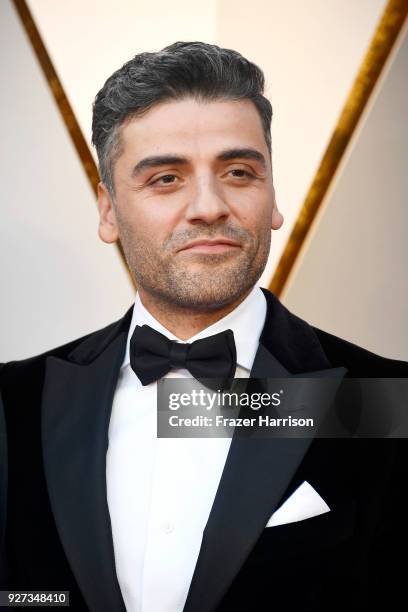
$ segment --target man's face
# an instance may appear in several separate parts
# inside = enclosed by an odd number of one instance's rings
[[[264,138],[260,116],[250,100],[201,102],[189,98],[157,104],[142,116],[128,121],[121,128],[122,151],[114,166],[115,203],[113,204],[105,187],[99,187],[100,237],[106,242],[113,242],[120,238],[128,264],[140,291],[166,304],[171,304],[199,311],[216,309],[230,304],[246,293],[256,283],[265,267],[270,247],[271,228],[278,229],[283,221],[275,202],[270,155]]]

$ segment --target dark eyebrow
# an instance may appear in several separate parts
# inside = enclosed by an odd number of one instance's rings
[[[186,165],[190,162],[187,158],[173,154],[165,154],[167,155],[149,156],[139,161],[134,167],[132,171],[132,176],[134,177],[140,174],[147,169],[159,167],[165,165],[171,165],[175,164],[180,165]],[[223,151],[217,155],[216,159],[219,161],[228,161],[236,159],[246,159],[260,162],[265,170],[267,166],[265,158],[262,153],[252,148],[234,148]]]
[[[257,150],[252,148],[232,148],[224,151],[217,155],[217,159],[221,161],[230,161],[236,159],[244,159],[253,160],[259,162],[266,171],[267,165],[264,155]]]
[[[169,154],[169,155],[152,156],[144,158],[135,165],[132,171],[132,176],[136,176],[142,172],[146,169],[153,168],[165,165],[179,164],[188,164],[188,160],[186,158],[176,155]]]

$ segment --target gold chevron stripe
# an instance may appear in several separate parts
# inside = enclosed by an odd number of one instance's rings
[[[14,5],[40,65],[69,134],[75,149],[79,157],[86,175],[96,196],[97,193],[97,186],[100,180],[97,167],[88,145],[86,141],[52,62],[30,11],[25,0],[13,0]],[[121,257],[120,257],[131,283],[135,286],[135,282],[129,271],[121,244],[117,242],[117,246]]]
[[[280,296],[305,240],[351,138],[398,35],[402,28],[408,13],[408,0],[389,0],[383,13],[350,92],[336,125],[333,133],[305,199],[294,227],[289,237],[273,277],[268,288],[276,295]]]

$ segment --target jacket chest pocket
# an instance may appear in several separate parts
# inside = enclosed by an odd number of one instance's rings
[[[333,506],[329,512],[307,519],[290,523],[265,528],[250,555],[248,561],[260,562],[288,556],[303,554],[311,554],[321,549],[328,549],[338,546],[352,536],[354,531],[356,507],[354,501],[350,500],[344,503]]]

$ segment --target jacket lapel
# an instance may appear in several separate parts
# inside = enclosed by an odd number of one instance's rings
[[[66,360],[52,356],[47,359],[42,408],[42,432],[44,465],[50,501],[61,541],[78,584],[89,607],[92,612],[108,612],[125,610],[115,571],[114,555],[106,488],[106,453],[108,445],[108,430],[112,402],[119,370],[123,358],[131,313],[131,309],[118,323],[90,336],[73,351]]]
[[[296,438],[292,439],[276,438],[244,438],[234,435],[211,512],[203,534],[202,544],[185,606],[183,612],[208,612],[215,610],[241,568],[261,534],[272,513],[276,510],[290,482],[312,442],[312,438]],[[290,314],[271,293],[264,291],[268,307],[266,320],[250,376],[254,378],[277,378],[304,373],[308,377],[335,376],[340,382],[346,371],[343,367],[332,369],[311,327],[306,323]]]

